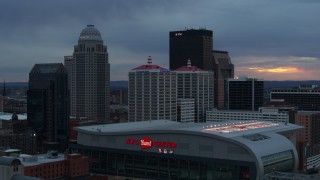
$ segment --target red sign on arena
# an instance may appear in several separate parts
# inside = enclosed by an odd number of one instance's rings
[[[151,148],[152,146],[152,140],[149,138],[144,138],[140,139],[140,142],[141,150]]]
[[[161,147],[172,148],[176,148],[176,146],[177,146],[175,142],[169,142],[157,141],[153,141],[149,138],[144,137],[140,139],[141,140],[127,138],[126,140],[126,144],[139,145],[140,145],[141,149],[141,150],[148,149],[152,147]]]

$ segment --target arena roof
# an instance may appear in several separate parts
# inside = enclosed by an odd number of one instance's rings
[[[227,137],[234,137],[267,132],[277,132],[297,130],[303,127],[293,124],[287,123],[277,123],[262,121],[234,121],[218,122],[196,123],[182,123],[173,121],[165,120],[152,120],[150,121],[128,122],[127,123],[111,124],[100,125],[90,126],[83,126],[75,128],[77,131],[91,134],[110,135],[115,135],[127,133],[148,131],[185,131],[201,133],[208,134],[213,134],[218,136]]]

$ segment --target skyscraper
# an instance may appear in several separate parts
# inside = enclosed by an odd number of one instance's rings
[[[226,82],[228,78],[234,78],[234,67],[227,51],[223,51],[213,50],[213,44],[212,31],[203,29],[189,29],[182,31],[176,31],[170,32],[170,41],[169,45],[170,61],[170,70],[174,70],[185,65],[187,63],[187,59],[191,59],[193,65],[204,70],[209,71],[214,71],[214,107],[220,109],[227,109],[226,100]]]
[[[214,75],[212,71],[205,71],[195,66],[191,66],[191,61],[189,58],[187,66],[183,66],[175,70],[177,74],[177,89],[178,87],[177,96],[179,98],[184,98],[182,99],[189,98],[194,99],[195,109],[195,113],[194,122],[205,122],[205,111],[213,108],[213,101],[214,101],[213,97],[214,93],[213,91]]]
[[[226,109],[227,107],[226,98],[227,100],[227,90],[226,86],[227,84],[227,80],[230,78],[234,78],[234,66],[231,61],[231,60],[227,51],[221,51],[213,50],[212,54],[213,58],[213,68],[215,80],[214,81],[214,107],[218,109]]]
[[[228,108],[230,110],[244,110],[257,111],[259,107],[263,106],[264,92],[264,81],[252,78],[248,78],[244,79],[228,79],[227,84],[228,92],[227,96]]]
[[[37,134],[38,141],[41,143],[46,142],[68,142],[68,127],[67,129],[69,114],[69,103],[67,83],[67,79],[68,77],[67,72],[62,63],[50,63],[48,64],[35,64],[29,74],[29,87],[27,101],[27,106],[28,124]]]
[[[212,31],[204,29],[188,29],[183,31],[173,31],[169,33],[170,37],[169,48],[170,70],[174,70],[181,67],[186,65],[188,59],[193,60],[193,65],[199,68],[206,70],[212,70],[212,50],[213,48]]]
[[[133,69],[129,73],[129,121],[159,120],[171,120],[175,121],[177,117],[177,102],[176,73],[168,70],[160,66],[152,64],[152,60],[149,56],[147,65],[142,65]]]
[[[71,90],[71,115],[78,117],[86,117],[90,119],[108,123],[110,120],[110,65],[108,61],[108,57],[107,48],[104,44],[100,32],[92,25],[88,25],[82,31],[79,38],[78,43],[74,48],[73,56],[65,56],[65,64],[67,68],[69,76],[69,87]]]

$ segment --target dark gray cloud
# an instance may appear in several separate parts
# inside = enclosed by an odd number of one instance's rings
[[[317,65],[319,68],[320,46],[320,25],[317,20],[319,16],[320,3],[315,0],[302,1],[298,0],[271,0],[267,1],[247,0],[236,1],[232,0],[204,0],[200,1],[188,0],[163,0],[159,1],[141,0],[130,1],[126,0],[97,0],[93,1],[83,0],[66,0],[46,1],[41,0],[23,1],[12,0],[0,2],[0,59],[1,63],[0,72],[0,80],[15,81],[27,81],[29,72],[34,63],[55,62],[63,62],[63,55],[70,55],[81,31],[87,24],[93,24],[99,29],[108,48],[111,67],[111,76],[113,80],[127,79],[127,73],[132,68],[146,62],[147,56],[152,55],[155,63],[164,66],[168,66],[169,31],[193,28],[204,27],[214,31],[214,48],[229,51],[233,62],[239,70],[239,74],[245,71],[245,67],[293,66],[312,71]],[[312,63],[300,57],[306,57],[318,59]],[[300,59],[299,61],[291,62],[295,59]],[[266,78],[272,79],[272,74]],[[260,61],[255,60],[259,57]]]

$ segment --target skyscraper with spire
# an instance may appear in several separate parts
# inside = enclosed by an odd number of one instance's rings
[[[104,44],[100,32],[92,25],[88,25],[82,31],[79,38],[78,43],[74,48],[73,56],[65,56],[65,65],[69,76],[68,81],[70,90],[71,112],[71,116],[80,117],[86,117],[93,120],[97,120],[103,122],[110,122],[110,65],[108,61],[108,55],[107,48]]]

